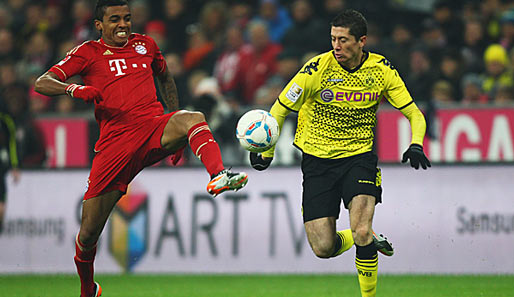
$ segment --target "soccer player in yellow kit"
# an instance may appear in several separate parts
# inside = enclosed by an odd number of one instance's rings
[[[309,243],[315,255],[321,258],[330,258],[340,254],[355,244],[356,248],[355,260],[362,297],[376,296],[378,259],[377,250],[389,255],[394,251],[387,240],[374,234],[372,227],[375,205],[381,201],[381,174],[377,164],[377,156],[372,152],[373,130],[376,124],[376,114],[380,100],[383,96],[409,119],[412,132],[411,144],[404,154],[402,162],[409,160],[412,167],[426,169],[432,165],[424,154],[422,146],[426,127],[424,116],[413,101],[397,71],[384,56],[362,50],[366,43],[367,23],[362,14],[354,10],[345,10],[331,21],[331,39],[333,50],[319,55],[308,61],[283,90],[270,111],[281,127],[285,118],[291,111],[298,112],[298,123],[293,144],[302,151],[303,192],[302,203],[304,225]],[[274,148],[261,154],[251,153],[250,159],[253,169],[264,170],[269,166],[274,156]],[[336,231],[336,221],[339,216],[341,199],[349,212],[350,230]]]

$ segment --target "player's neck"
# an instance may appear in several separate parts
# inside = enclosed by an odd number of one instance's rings
[[[128,40],[123,44],[119,45],[121,44],[113,44],[112,42],[106,41],[103,37],[100,39],[102,44],[108,47],[117,48],[122,48],[126,46],[129,40]]]
[[[366,57],[366,55],[364,51],[360,51],[360,53],[353,59],[347,63],[341,63],[342,66],[347,69],[352,70],[362,64]]]

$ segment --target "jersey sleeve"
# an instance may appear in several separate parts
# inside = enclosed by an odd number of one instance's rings
[[[279,136],[283,126],[286,117],[290,112],[290,110],[286,108],[277,100],[273,105],[270,111],[272,115],[277,121],[279,125]],[[275,145],[268,150],[262,153],[263,158],[264,157],[273,158],[276,145]]]
[[[59,77],[61,81],[65,81],[69,78],[84,71],[88,65],[89,59],[91,52],[86,44],[82,44],[70,50],[66,55],[65,58],[55,65],[51,67],[49,71],[53,72]]]
[[[167,68],[165,59],[164,58],[160,49],[154,40],[149,36],[145,36],[148,38],[151,45],[154,50],[154,55],[153,60],[151,66],[153,71],[155,75],[162,74],[166,69]]]
[[[289,110],[298,112],[305,101],[309,98],[316,92],[319,85],[319,79],[320,75],[318,69],[320,58],[319,56],[313,58],[305,64],[302,68],[290,81],[283,90],[279,96],[279,102]]]
[[[411,143],[418,144],[423,146],[423,142],[426,130],[426,122],[424,117],[422,113],[416,105],[417,104],[413,103],[400,110],[409,121],[411,128]]]
[[[389,67],[385,67],[386,71],[385,80],[385,86],[384,95],[386,98],[395,108],[400,109],[412,103],[413,100],[397,70]]]

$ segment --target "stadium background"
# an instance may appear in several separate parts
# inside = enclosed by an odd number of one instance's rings
[[[317,285],[336,288],[347,277],[355,290],[353,252],[331,261],[316,260],[309,251],[301,226],[299,152],[291,146],[295,123],[294,114],[287,120],[272,169],[265,174],[249,171],[246,153],[240,149],[234,137],[236,119],[249,108],[268,108],[288,80],[311,55],[330,49],[328,21],[342,8],[356,8],[369,19],[368,50],[384,54],[401,74],[418,105],[422,107],[430,126],[424,146],[435,167],[424,173],[397,164],[411,133],[403,116],[383,101],[379,114],[375,148],[380,157],[384,178],[384,204],[377,208],[375,228],[391,237],[398,254],[380,260],[380,271],[389,275],[423,275],[418,281],[386,278],[379,285],[395,296],[443,296],[511,296],[514,261],[510,253],[514,242],[514,169],[514,72],[514,6],[512,1],[422,1],[396,0],[372,2],[335,0],[313,1],[193,1],[179,0],[151,1],[131,0],[133,32],[146,33],[157,39],[176,78],[182,107],[201,110],[208,115],[226,163],[251,172],[247,190],[214,200],[206,199],[204,187],[208,178],[194,156],[187,155],[179,167],[171,167],[164,161],[139,175],[122,203],[118,205],[103,236],[96,267],[101,277],[130,279],[126,272],[141,276],[151,273],[194,274],[198,273],[233,274],[240,280],[250,273],[307,275],[312,282],[318,274],[331,273]],[[91,106],[65,96],[49,98],[33,92],[33,80],[61,58],[75,45],[98,37],[91,23],[93,1],[47,1],[5,0],[0,2],[0,108],[13,116],[17,127],[18,151],[22,167],[21,183],[14,184],[9,176],[5,229],[0,236],[0,287],[11,291],[0,292],[0,296],[69,296],[41,282],[34,274],[62,289],[78,287],[76,279],[52,274],[73,274],[73,238],[78,228],[80,201],[98,133]],[[239,288],[230,280],[217,282],[230,286],[237,296],[270,296],[279,289]],[[399,292],[392,284],[417,287],[418,295]],[[29,293],[25,281],[46,288],[43,292]],[[287,280],[280,287],[299,286],[306,281]],[[446,283],[456,283],[456,291],[448,293]],[[123,295],[124,283],[110,293]],[[317,290],[312,296],[338,296]],[[186,296],[217,296],[213,294],[182,293]],[[311,291],[283,291],[288,296]],[[344,211],[339,226],[348,226]],[[456,275],[471,277],[461,284]],[[197,282],[192,281],[216,286],[203,278]],[[469,275],[490,275],[475,279]],[[260,25],[268,25],[268,34]],[[273,282],[273,277],[260,282]]]

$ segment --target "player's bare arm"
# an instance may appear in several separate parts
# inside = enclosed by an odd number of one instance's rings
[[[179,106],[178,94],[175,82],[169,70],[166,67],[166,70],[157,76],[158,87],[159,87],[163,99],[167,107],[170,112],[178,110]]]
[[[67,84],[61,81],[55,73],[48,71],[42,75],[36,80],[35,85],[35,91],[44,95],[50,96],[61,95],[66,94],[66,90]]]
[[[73,98],[81,99],[88,103],[94,102],[98,103],[103,100],[100,90],[95,87],[91,86],[86,86],[75,84],[67,84],[61,81],[57,75],[51,71],[47,71],[36,80],[35,85],[35,91],[44,95],[50,96],[66,94]]]

